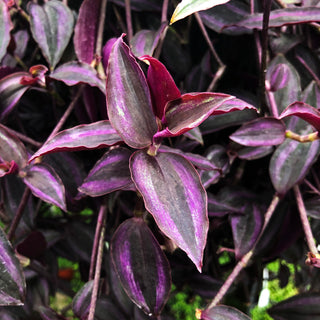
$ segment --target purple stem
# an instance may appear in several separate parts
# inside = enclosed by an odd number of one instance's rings
[[[300,62],[307,70],[309,72],[316,82],[318,86],[319,88],[320,86],[320,80],[316,74],[308,65],[303,58],[302,58],[298,55],[296,55],[296,57]]]
[[[161,22],[165,22],[167,21],[167,17],[168,7],[169,0],[163,0],[162,10],[161,21]]]
[[[106,204],[101,204],[99,212],[96,227],[95,235],[92,252],[91,257],[90,266],[89,277],[89,281],[94,279],[95,261],[96,263],[97,258],[98,246],[99,244],[100,234],[104,224],[106,213]]]
[[[102,0],[101,6],[100,9],[100,14],[98,30],[97,35],[96,45],[96,49],[95,51],[97,56],[100,57],[102,52],[102,49],[103,33],[105,21],[106,11],[107,0]]]
[[[264,224],[260,233],[251,250],[245,254],[237,264],[220,289],[215,297],[207,307],[206,309],[209,309],[217,305],[222,299],[229,289],[231,285],[232,285],[239,274],[247,265],[251,258],[254,252],[255,248],[259,241],[264,231],[270,220],[272,215],[275,210],[280,199],[277,195],[274,195],[271,203],[265,215]]]
[[[314,239],[309,221],[302,196],[298,185],[295,185],[294,188],[295,195],[298,208],[300,215],[300,217],[305,235],[309,249],[310,252],[316,255],[318,254],[318,251],[316,247]]]
[[[129,43],[130,45],[133,35],[133,28],[132,24],[131,9],[130,0],[125,0],[125,6],[126,20],[128,36]]]
[[[34,140],[28,137],[21,133],[7,127],[6,126],[7,131],[8,131],[19,138],[21,140],[25,142],[35,146],[39,148],[42,146],[42,143]]]
[[[14,236],[14,234],[19,223],[22,217],[23,213],[28,201],[29,197],[31,193],[30,189],[27,187],[26,186],[20,202],[19,206],[12,222],[9,230],[7,236],[9,241],[11,241]]]
[[[96,304],[98,293],[100,277],[102,261],[103,259],[103,248],[104,242],[105,228],[106,208],[106,204],[102,204],[100,208],[99,216],[100,216],[100,214],[103,219],[102,223],[101,232],[98,234],[99,238],[99,242],[97,254],[97,259],[96,263],[94,281],[91,299],[90,307],[89,311],[88,320],[94,320],[94,316],[95,312]]]
[[[56,133],[58,133],[63,126],[69,116],[70,115],[82,93],[84,86],[85,85],[80,85],[80,86],[76,95],[66,110],[64,114],[60,119],[56,126],[47,139],[47,141],[51,139]]]

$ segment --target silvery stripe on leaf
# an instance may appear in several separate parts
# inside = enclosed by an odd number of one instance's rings
[[[201,320],[250,320],[250,318],[242,312],[237,309],[233,307],[223,305],[219,305],[203,311],[201,311]]]
[[[293,320],[308,320],[315,319],[319,316],[320,312],[320,296],[318,292],[305,292],[291,297],[275,305],[268,309],[268,313],[276,320],[288,319]]]
[[[123,148],[119,148],[113,149],[105,153],[99,161],[95,165],[91,170],[81,186],[79,187],[79,191],[93,197],[104,195],[122,188],[128,185],[132,182],[129,167],[129,159],[132,153],[127,149]]]
[[[97,72],[94,68],[89,65],[85,63],[80,63],[75,61],[71,61],[60,66],[56,69],[50,74],[50,78],[62,81],[66,84],[70,86],[75,85],[79,83],[85,83],[91,86],[97,87],[105,94],[106,89],[105,84],[98,76]]]
[[[168,152],[178,154],[182,156],[188,160],[196,167],[203,170],[209,170],[207,171],[214,170],[221,171],[221,167],[216,166],[214,162],[212,162],[208,159],[207,158],[197,154],[186,152],[181,151],[183,150],[173,148],[163,145],[159,147],[159,152]]]
[[[80,6],[78,18],[74,30],[74,46],[77,57],[79,61],[84,62],[90,64],[94,58],[97,33],[101,8],[101,0],[84,0]]]
[[[150,92],[143,72],[133,56],[128,46],[123,42],[123,34],[116,42],[113,47],[109,58],[109,62],[107,70],[107,109],[109,118],[112,125],[117,131],[123,139],[125,143],[134,148],[144,148],[152,145],[152,137],[157,131],[157,126],[154,114],[153,113]]]
[[[80,150],[100,148],[114,145],[122,141],[121,137],[117,133],[113,128],[108,120],[103,120],[95,123],[85,125],[81,125],[68,129],[62,131],[58,133],[45,143],[29,160],[29,162],[42,155],[54,152],[63,151],[75,151]]]
[[[263,146],[269,146],[281,144],[285,139],[285,134],[286,128],[283,122],[275,118],[269,117],[265,117],[263,118],[259,118],[252,121],[244,124],[235,132],[230,136],[230,139],[242,145],[254,147]]]
[[[30,2],[28,5],[28,9],[30,16],[30,26],[33,37],[38,44],[44,56],[53,70],[61,58],[64,51],[68,44],[73,32],[74,16],[71,10],[62,2],[56,0],[52,0],[40,5],[34,2]]]
[[[111,256],[113,264],[124,289],[133,302],[139,306],[147,315],[159,315],[169,296],[171,285],[170,267],[168,262],[157,241],[142,218],[131,218],[122,223],[115,232],[111,242]]]
[[[19,83],[23,77],[30,77],[30,74],[26,72],[18,72],[9,75],[5,77],[0,80],[0,120],[3,120],[13,109],[22,96],[29,88],[29,86],[23,85]]]
[[[272,91],[276,91],[285,87],[287,84],[289,80],[290,73],[290,69],[287,64],[281,63],[279,64],[273,64],[268,70],[268,75],[270,83],[270,87],[269,90]]]
[[[166,68],[161,62],[154,58],[149,56],[143,56],[139,58],[140,60],[147,61],[149,65],[147,75],[147,80],[150,90],[152,99],[154,114],[161,120],[163,119],[167,102],[180,98],[181,96],[180,90],[177,87],[172,77]]]
[[[274,149],[273,146],[263,146],[259,147],[245,147],[236,152],[239,159],[252,160],[259,159],[268,155],[273,152]]]
[[[255,242],[259,234],[263,224],[263,215],[261,211],[255,204],[247,206],[244,213],[239,215],[234,215],[230,216],[230,220],[232,229],[235,248],[235,255],[237,260],[239,260],[248,252],[252,249]]]
[[[30,165],[23,170],[26,175],[23,179],[24,183],[29,187],[34,195],[44,201],[52,204],[57,206],[66,212],[65,189],[63,184],[60,178],[50,166],[42,164],[37,164],[35,165]]]
[[[13,27],[12,24],[9,11],[7,6],[4,0],[0,0],[0,40],[1,38],[0,47],[0,62],[6,53],[10,40],[10,33]]]
[[[165,122],[167,127],[163,130],[157,133],[154,137],[165,137],[176,136],[184,133],[193,128],[198,126],[210,116],[218,115],[235,111],[249,109],[257,110],[255,107],[246,102],[229,95],[220,93],[206,93],[194,93],[181,95],[181,98],[171,101],[166,105],[165,116]]]
[[[269,27],[280,27],[286,25],[306,23],[315,22],[320,21],[320,7],[289,7],[284,9],[273,10],[270,12],[269,23]],[[263,13],[257,13],[251,15],[238,22],[234,25],[242,27],[249,29],[255,29],[262,30]]]
[[[301,102],[298,101],[291,104],[281,113],[280,118],[282,119],[289,116],[296,116],[304,120],[313,126],[314,126],[317,131],[320,131],[320,112],[315,108],[305,103]]]
[[[301,143],[287,138],[276,150],[273,154],[269,166],[269,172],[273,185],[277,192],[283,195],[298,182],[301,181],[308,172],[310,168],[317,159],[319,152],[319,148],[320,144],[319,140],[306,143]]]
[[[24,277],[20,263],[16,257],[10,243],[2,229],[0,227],[0,271],[1,275],[0,280],[0,306],[7,306],[9,305],[14,306],[23,305],[24,300],[25,296],[25,286],[26,286]]]
[[[5,126],[0,124],[0,162],[1,164],[1,160],[11,162],[12,160],[18,165],[19,169],[23,168],[27,163],[28,156],[27,151],[23,143],[15,136],[8,132]]]
[[[230,0],[182,0],[177,6],[171,18],[170,23],[171,24],[201,10],[206,10],[218,5],[224,4],[228,2]]]
[[[200,181],[199,175],[190,162],[180,155],[171,153],[159,153],[155,156],[149,156],[145,151],[138,151],[131,156],[130,163],[130,167],[132,178],[143,197],[146,209],[151,213],[160,229],[180,248],[186,252],[200,272],[202,267],[203,252],[205,247],[208,229],[207,204],[207,195]]]

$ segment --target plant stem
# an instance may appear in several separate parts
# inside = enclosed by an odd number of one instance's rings
[[[47,141],[53,137],[56,133],[58,133],[71,113],[75,106],[82,93],[84,87],[83,83],[82,85],[80,85],[77,93],[63,115],[60,119],[56,126],[47,139]]]
[[[128,36],[129,43],[130,45],[133,35],[133,29],[132,22],[131,11],[131,7],[130,0],[125,0],[125,6],[126,20]]]
[[[168,6],[169,0],[163,0],[162,10],[161,21],[162,22],[166,22],[167,20],[167,16]]]
[[[98,293],[100,277],[102,261],[103,259],[103,249],[104,243],[105,227],[106,205],[107,204],[102,204],[100,208],[100,210],[99,215],[103,216],[101,231],[99,234],[99,242],[97,254],[97,259],[96,263],[94,281],[92,293],[91,298],[88,320],[94,320],[94,316],[95,312],[96,304]]]
[[[31,193],[30,189],[27,187],[26,186],[20,202],[19,206],[12,222],[9,230],[7,236],[9,241],[11,241],[14,236],[14,234],[23,214],[25,208],[27,204],[29,197]]]
[[[93,280],[94,276],[95,263],[97,259],[97,255],[99,242],[100,234],[104,224],[106,213],[106,204],[101,204],[99,212],[96,227],[95,235],[92,252],[91,256],[90,267],[89,276],[89,280]]]
[[[268,38],[268,29],[270,12],[271,8],[272,0],[264,0],[263,3],[264,3],[263,22],[263,26],[261,35],[262,39],[262,53],[261,62],[260,77],[260,81],[259,85],[260,87],[260,91],[261,109],[262,113],[267,113],[267,107],[265,94],[266,92],[265,83],[267,64],[267,60]]]
[[[259,235],[254,244],[251,250],[245,254],[237,264],[220,289],[215,297],[207,307],[206,309],[209,309],[215,306],[220,302],[231,286],[241,271],[246,267],[252,256],[254,252],[256,246],[261,238],[262,235],[271,218],[272,215],[275,210],[280,199],[277,195],[274,195],[271,203],[265,215],[264,223]]]
[[[102,52],[103,33],[104,29],[104,25],[105,21],[106,13],[107,0],[102,0],[101,6],[100,9],[100,13],[99,24],[97,33],[96,46],[96,50],[95,50],[97,57],[100,57]]]
[[[316,74],[308,65],[305,61],[305,60],[300,57],[300,56],[296,54],[296,57],[299,61],[307,70],[314,79],[318,86],[319,88],[320,86],[320,80]]]
[[[302,223],[303,228],[306,238],[309,249],[310,252],[316,255],[318,254],[318,250],[317,250],[312,232],[303,200],[298,184],[294,186],[294,191],[298,208],[300,214],[300,218]]]
[[[21,140],[25,142],[35,146],[36,147],[40,148],[42,145],[42,143],[34,140],[28,137],[21,133],[7,127],[6,126],[7,131],[8,131],[12,134],[16,136]]]

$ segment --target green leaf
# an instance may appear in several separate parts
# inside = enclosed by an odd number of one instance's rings
[[[175,10],[171,18],[170,23],[171,24],[188,16],[196,12],[209,9],[215,6],[227,3],[230,0],[182,0],[178,5]]]

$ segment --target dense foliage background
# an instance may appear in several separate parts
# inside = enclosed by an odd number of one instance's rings
[[[163,319],[259,319],[292,320],[320,318],[320,288],[318,243],[320,239],[319,211],[320,207],[319,146],[320,114],[318,110],[320,75],[319,62],[320,0],[220,0],[96,0],[32,1],[0,0],[0,185],[1,189],[0,270],[0,318],[8,320],[23,319]]]

